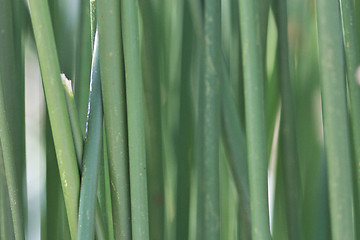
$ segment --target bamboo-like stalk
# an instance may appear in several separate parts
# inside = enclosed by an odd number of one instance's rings
[[[70,122],[66,104],[65,96],[63,88],[61,84],[60,76],[60,72],[55,43],[51,22],[49,10],[47,1],[43,0],[31,0],[29,2],[32,22],[38,53],[42,73],[42,77],[47,106],[49,111],[50,124],[51,124],[62,185],[70,230],[72,239],[76,239],[77,235],[77,223],[79,191],[80,186],[74,143],[72,137]]]
[[[203,38],[204,44],[204,75],[200,83],[200,106],[199,124],[201,144],[200,149],[198,176],[198,214],[197,239],[220,239],[220,225],[219,170],[219,146],[220,124],[220,81],[221,71],[219,58],[220,56],[220,46],[221,40],[220,35],[221,31],[220,26],[220,1],[216,0],[205,0],[204,27],[204,34]]]
[[[120,0],[98,0],[97,13],[99,17],[98,23],[100,51],[102,94],[103,97],[105,129],[107,146],[107,153],[109,164],[111,183],[111,193],[114,233],[115,239],[131,239],[131,226],[129,165],[126,108],[124,69],[120,20]]]
[[[317,0],[317,11],[320,58],[322,106],[323,114],[325,143],[327,160],[329,188],[331,223],[332,239],[336,240],[341,239],[355,240],[353,212],[353,196],[351,176],[351,160],[349,130],[346,97],[346,88],[344,72],[344,55],[342,41],[340,7],[338,1],[334,0]]]
[[[242,45],[244,77],[245,110],[248,157],[249,167],[250,201],[252,221],[252,237],[255,239],[270,239],[269,219],[268,210],[267,183],[267,164],[266,141],[265,113],[264,98],[264,77],[260,38],[258,12],[260,1],[253,1],[239,0],[240,18],[240,26]]]
[[[347,81],[349,90],[348,96],[350,104],[350,111],[352,146],[353,147],[354,159],[353,165],[355,170],[354,172],[354,176],[356,180],[354,183],[354,194],[358,194],[354,198],[355,217],[356,221],[360,222],[360,211],[358,208],[360,205],[360,137],[360,110],[359,106],[360,100],[360,68],[359,37],[358,22],[356,21],[354,1],[348,0],[342,0],[341,3],[343,33],[346,62]],[[357,234],[360,234],[359,228],[357,228]]]
[[[121,16],[122,34],[124,46],[125,71],[126,85],[126,94],[127,108],[129,152],[131,206],[132,228],[132,236],[134,240],[144,240],[149,239],[148,205],[147,194],[147,181],[145,144],[144,115],[144,109],[143,88],[139,40],[138,11],[138,0],[123,0],[121,6]]]
[[[278,67],[280,81],[281,97],[281,118],[280,133],[281,155],[284,171],[284,178],[286,211],[288,232],[289,239],[302,239],[301,216],[301,187],[296,138],[295,111],[295,101],[293,92],[293,78],[290,74],[288,42],[287,9],[287,0],[275,1],[275,16],[277,21],[278,31],[278,47],[277,47],[279,59]]]

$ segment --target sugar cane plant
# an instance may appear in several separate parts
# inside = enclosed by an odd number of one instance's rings
[[[0,0],[0,239],[143,240],[209,240],[318,239],[351,240],[360,239],[360,21],[358,0],[81,0],[74,1],[46,0]],[[27,146],[26,109],[33,104],[24,98],[34,93],[25,90],[36,81],[41,82],[46,112],[40,126],[44,145],[44,173],[39,180],[44,186],[39,196],[45,204],[41,209],[40,235],[33,235],[30,222],[32,212],[26,196],[34,192],[25,173],[31,171]],[[27,52],[37,53],[42,79],[31,79],[26,72]]]

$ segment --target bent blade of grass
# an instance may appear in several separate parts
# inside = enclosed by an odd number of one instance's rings
[[[355,239],[354,230],[353,205],[353,196],[351,176],[351,160],[349,130],[346,96],[346,89],[344,72],[344,55],[342,41],[340,8],[338,0],[317,0],[317,12],[320,58],[322,106],[324,127],[324,131],[328,173],[332,237],[334,240],[347,239],[351,240]]]
[[[255,239],[270,239],[269,218],[267,188],[267,164],[266,141],[265,111],[264,96],[264,72],[263,63],[261,59],[262,55],[261,50],[260,33],[258,27],[259,22],[258,15],[258,9],[259,1],[253,1],[239,0],[240,20],[243,59],[245,104],[247,142],[249,169],[250,199],[252,222],[252,237]]]
[[[122,34],[124,46],[125,71],[126,83],[127,110],[128,118],[128,132],[130,167],[131,216],[132,218],[132,236],[134,240],[144,240],[149,239],[148,204],[147,195],[147,182],[146,161],[144,119],[144,110],[143,87],[140,52],[139,39],[138,12],[138,0],[123,0],[121,6]]]
[[[120,0],[98,0],[97,13],[99,17],[98,21],[99,39],[100,49],[102,95],[104,104],[104,117],[106,128],[105,128],[107,147],[111,184],[111,193],[113,222],[115,239],[131,239],[131,227],[130,194],[129,164],[128,147],[126,104],[125,88],[124,69],[120,20]]]
[[[42,75],[43,86],[44,88],[47,106],[49,113],[50,122],[52,129],[58,163],[65,202],[70,230],[72,239],[76,239],[77,235],[77,223],[79,191],[79,174],[78,170],[75,150],[72,135],[69,117],[67,109],[64,91],[60,79],[60,72],[50,15],[47,1],[43,0],[31,0],[29,2],[32,22],[39,58]]]

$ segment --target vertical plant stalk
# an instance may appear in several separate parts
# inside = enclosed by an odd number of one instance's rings
[[[84,151],[83,160],[84,158],[84,165],[82,175],[81,187],[79,208],[78,235],[78,240],[93,239],[95,230],[94,226],[95,224],[95,216],[96,208],[98,208],[98,213],[100,218],[102,217],[98,206],[96,201],[97,197],[96,193],[98,180],[98,172],[100,161],[102,158],[102,136],[103,134],[101,90],[99,56],[98,37],[96,33],[94,44],[94,50],[91,74],[90,88],[88,112],[88,121],[85,138]]]
[[[279,57],[278,60],[279,73],[281,94],[281,114],[280,137],[280,142],[281,146],[280,151],[283,166],[284,170],[284,177],[286,212],[287,219],[288,235],[289,239],[302,239],[301,218],[301,192],[300,177],[296,139],[295,110],[295,101],[293,92],[293,79],[290,73],[289,63],[288,38],[287,0],[278,0],[275,5],[275,17],[277,18],[278,34],[278,46],[277,48]]]
[[[91,57],[92,59],[90,32],[90,4],[89,0],[81,0],[80,5],[81,10],[80,19],[81,17],[78,31],[79,33],[77,45],[75,81],[75,99],[76,105],[78,112],[81,130],[81,131],[84,136],[85,132],[87,111],[87,107],[89,95],[90,78],[91,66]]]
[[[17,205],[21,215],[21,217],[25,219],[24,201],[23,200],[26,194],[23,183],[26,181],[25,168],[25,117],[24,84],[23,69],[24,63],[23,58],[21,55],[22,50],[21,39],[22,28],[20,22],[17,21],[22,17],[18,15],[17,8],[15,10],[15,4],[18,8],[17,2],[5,0],[0,2],[0,74],[4,91],[1,103],[4,107],[7,114],[6,118],[11,136],[9,140],[14,152],[12,163],[15,168],[15,175],[17,186],[12,186],[17,189],[18,193]],[[23,232],[25,224],[23,222],[19,222]],[[15,27],[14,23],[19,23],[19,25]],[[6,161],[4,155],[5,167],[6,170]],[[18,226],[14,226],[16,231]],[[3,152],[5,148],[3,145]]]
[[[220,19],[220,0],[205,0],[204,28],[204,65],[204,75],[200,85],[200,107],[199,124],[201,141],[199,162],[200,170],[198,178],[199,189],[198,208],[198,239],[220,239],[220,221],[219,160],[219,146],[220,124],[220,79],[221,71],[219,59],[220,57]]]
[[[107,146],[107,153],[109,165],[111,184],[111,191],[112,209],[114,233],[115,239],[131,239],[131,220],[130,197],[129,163],[128,148],[127,125],[126,104],[123,53],[122,49],[120,4],[120,0],[98,0],[97,13],[99,17],[98,22],[100,52],[102,87],[102,91],[104,110],[105,129]]]
[[[328,171],[330,205],[331,223],[332,239],[337,240],[344,239],[355,240],[353,212],[353,197],[351,175],[351,161],[349,131],[346,97],[346,88],[344,72],[344,55],[342,43],[341,20],[339,2],[336,0],[317,0],[317,10],[318,28],[320,59],[322,106],[324,126],[324,132]]]
[[[164,55],[162,51],[165,51],[161,47],[164,34],[158,27],[161,23],[158,19],[162,16],[156,12],[156,8],[151,1],[141,0],[139,4],[141,12],[143,28],[142,49],[142,62],[145,102],[146,123],[145,127],[146,143],[147,176],[148,188],[149,230],[150,239],[156,239],[160,240],[164,239],[164,235],[166,230],[165,219],[165,203],[164,166],[163,157],[166,147],[162,138],[167,134],[163,130],[165,121],[161,118],[164,113],[161,106],[161,94],[160,87],[164,72],[162,63]]]
[[[72,239],[76,239],[77,235],[77,219],[78,213],[79,187],[79,175],[74,145],[64,92],[60,78],[60,72],[55,43],[51,22],[49,10],[47,1],[43,0],[31,0],[29,2],[32,22],[39,58],[45,95],[54,141],[59,169],[64,197],[67,213],[69,226]]]
[[[260,34],[259,30],[258,7],[260,1],[256,1],[239,0],[240,18],[240,26],[242,45],[244,77],[245,107],[247,142],[249,169],[250,199],[252,222],[252,235],[253,239],[270,239],[269,218],[267,188],[267,163],[266,140],[265,114],[264,97],[264,79],[263,64],[261,52]]]
[[[193,101],[192,96],[188,96],[191,91],[191,65],[193,62],[192,50],[194,49],[193,42],[196,38],[194,36],[194,30],[192,27],[192,19],[191,19],[189,3],[184,1],[183,31],[182,38],[181,76],[180,97],[180,111],[179,140],[177,166],[176,211],[176,240],[189,239],[189,226],[190,204],[190,192],[191,164],[193,160],[193,149],[194,141],[190,140],[194,138],[193,134],[194,128],[194,122],[193,109],[192,105]]]
[[[355,216],[359,218],[360,214],[360,210],[356,207],[360,207],[360,134],[360,110],[359,106],[360,100],[360,66],[359,39],[358,22],[356,21],[354,1],[348,0],[341,0],[341,4],[343,33],[345,54],[346,60],[347,80],[349,91],[350,112],[352,144],[354,152],[354,160],[353,166],[355,166],[355,190],[354,194],[358,193],[355,198],[357,201],[354,206],[355,208]],[[359,221],[359,219],[355,219]]]
[[[3,156],[1,144],[0,142],[0,238],[3,239],[7,239],[11,240],[15,239],[15,238],[12,219],[11,215],[11,211],[9,199],[8,189],[6,180],[6,176]]]
[[[5,98],[4,93],[3,82],[0,74],[0,138],[4,163],[6,179],[8,190],[9,197],[14,229],[15,237],[16,240],[20,240],[25,238],[23,219],[24,215],[22,208],[22,202],[20,197],[20,193],[21,189],[18,181],[15,163],[16,155],[12,143],[11,134],[9,124],[7,117],[7,112],[5,108]]]
[[[243,228],[246,231],[242,234],[248,238],[246,239],[251,239],[251,219],[250,206],[248,166],[247,152],[246,147],[247,149],[245,134],[242,128],[240,117],[238,113],[230,83],[229,75],[227,71],[224,71],[223,92],[221,101],[222,103],[221,108],[222,136],[223,142],[230,168],[234,181],[238,196],[239,207],[239,211]]]
[[[127,117],[128,117],[128,136],[130,167],[131,216],[132,218],[132,236],[134,240],[144,240],[149,239],[148,205],[147,194],[147,180],[145,143],[143,87],[139,38],[138,13],[138,0],[123,0],[121,6],[122,33],[124,44],[125,74],[126,82]]]

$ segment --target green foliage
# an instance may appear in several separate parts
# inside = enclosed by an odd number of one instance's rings
[[[297,239],[302,240],[335,239],[359,239],[360,229],[355,227],[360,223],[360,129],[359,16],[359,0],[317,0],[312,1],[290,0],[93,0],[64,1],[29,0],[29,9],[22,0],[1,0],[0,5],[0,238],[21,240],[30,235],[32,229],[27,229],[27,197],[26,171],[32,168],[25,165],[25,106],[33,104],[25,101],[25,48],[33,48],[38,54],[48,119],[41,128],[46,137],[44,150],[46,157],[45,185],[41,239],[132,239],[139,240],[190,239],[223,240],[250,239]],[[37,46],[27,45],[26,37],[33,38]],[[62,72],[72,81],[61,83]]]

